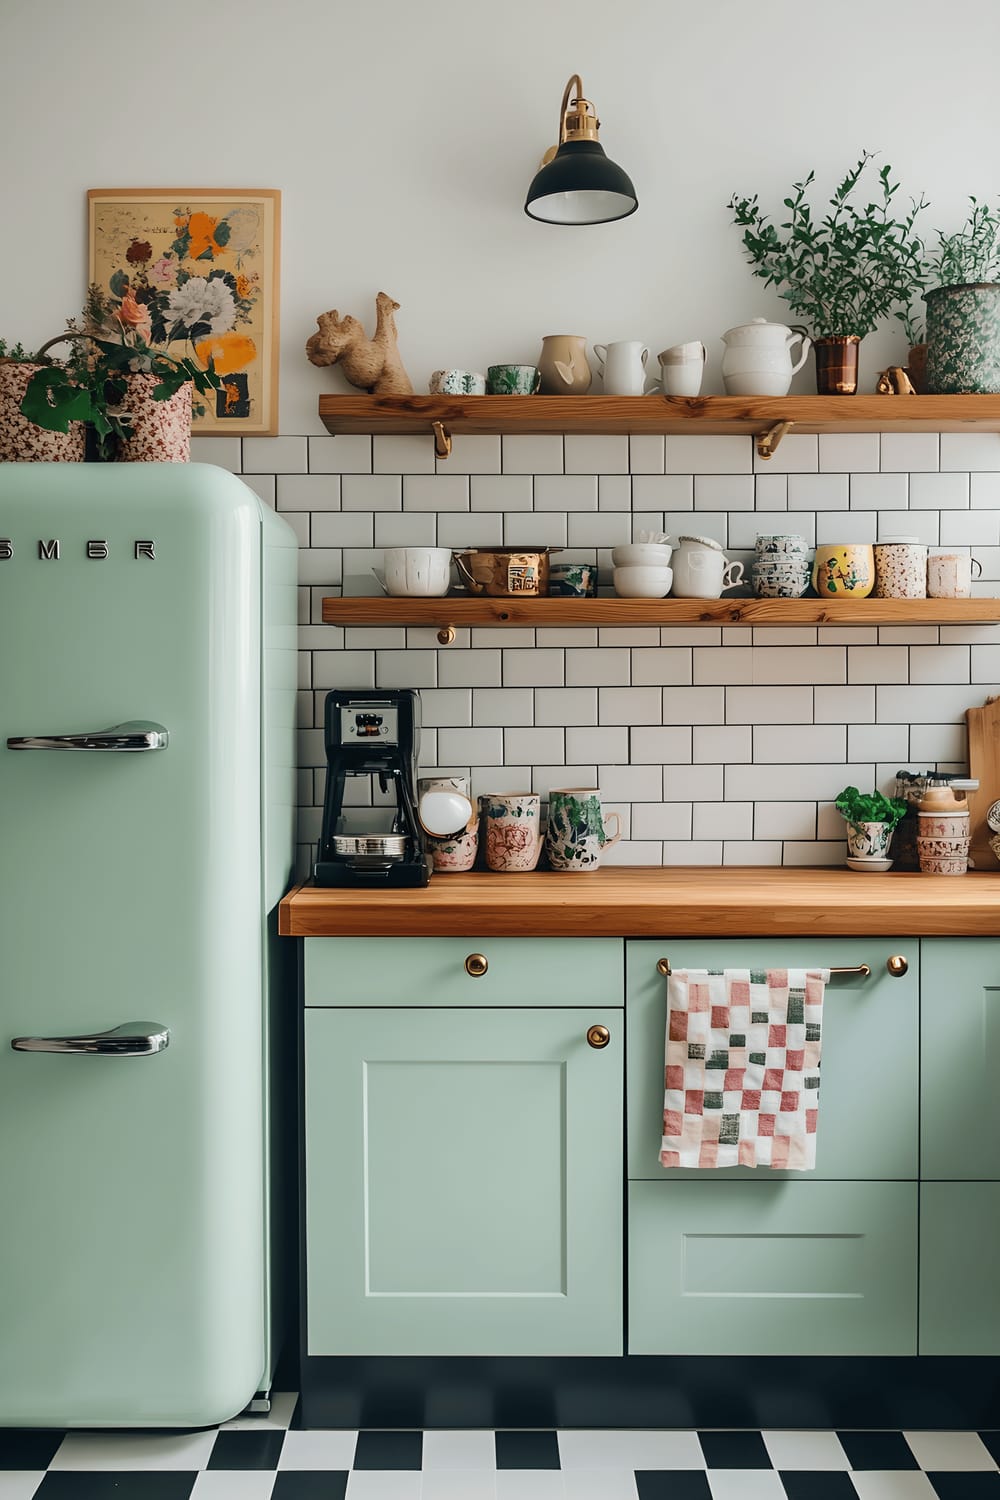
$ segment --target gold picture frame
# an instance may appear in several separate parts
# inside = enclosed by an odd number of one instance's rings
[[[278,434],[278,372],[280,212],[280,190],[120,188],[88,190],[88,278],[115,307],[129,291],[146,317],[147,341],[193,357],[205,367],[210,354],[223,381],[222,389],[208,394],[201,413],[196,412],[192,428],[194,435],[273,436]]]

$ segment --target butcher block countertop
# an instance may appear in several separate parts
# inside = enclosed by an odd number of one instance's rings
[[[813,935],[1000,936],[1000,872],[971,872],[961,877],[931,876],[905,871],[866,875],[846,868],[698,867],[609,867],[589,873],[538,872],[514,874],[483,872],[437,874],[423,890],[323,889],[307,884],[294,888],[280,904],[279,932],[291,936],[509,936],[520,937],[612,936],[616,937]]]

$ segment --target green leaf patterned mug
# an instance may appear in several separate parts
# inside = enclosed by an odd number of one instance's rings
[[[545,839],[546,852],[551,868],[558,870],[587,871],[599,868],[602,847],[614,844],[621,836],[621,822],[617,813],[609,813],[606,819],[601,806],[599,789],[594,788],[550,789],[548,822]],[[616,831],[609,837],[606,827],[606,820],[614,819]]]
[[[538,368],[530,365],[502,364],[489,366],[487,372],[487,395],[511,395],[528,396],[538,394],[541,382],[541,374]]]

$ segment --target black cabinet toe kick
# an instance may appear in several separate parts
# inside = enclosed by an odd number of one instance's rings
[[[309,1357],[301,1361],[301,1400],[297,1424],[304,1428],[488,1428],[833,1429],[980,1430],[1000,1428],[1000,1357],[695,1357],[681,1356],[571,1357]]]

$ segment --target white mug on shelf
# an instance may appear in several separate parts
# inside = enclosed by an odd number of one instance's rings
[[[636,340],[625,340],[606,345],[594,343],[593,348],[601,367],[603,379],[604,393],[630,397],[643,395],[645,391],[648,348]]]
[[[665,395],[691,397],[697,396],[700,392],[707,355],[706,347],[699,341],[690,341],[666,349],[658,355],[661,372],[662,391]]]

